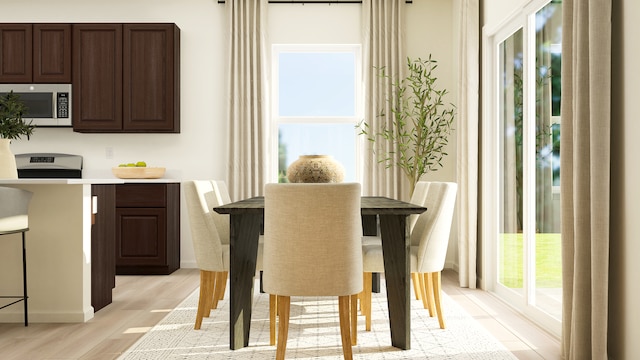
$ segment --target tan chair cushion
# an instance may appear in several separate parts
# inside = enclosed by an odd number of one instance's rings
[[[26,190],[8,187],[0,187],[0,232],[8,232],[28,229],[28,207],[33,194]]]

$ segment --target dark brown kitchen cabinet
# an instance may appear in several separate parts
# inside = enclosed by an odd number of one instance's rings
[[[145,24],[73,24],[73,59],[74,112],[73,126],[75,132],[129,132],[176,133],[180,132],[179,81],[179,61],[180,47],[179,28],[174,24],[143,23]]]
[[[71,83],[71,24],[33,24],[33,83]]]
[[[71,24],[0,24],[0,83],[71,83]]]
[[[179,78],[178,74],[179,64],[179,29],[173,24],[125,24],[123,30],[124,43],[123,56],[123,130],[130,132],[145,131],[152,130],[156,132],[179,132]]]
[[[115,198],[115,184],[94,184],[92,187],[92,196],[97,199],[93,204],[97,205],[91,228],[91,304],[96,312],[112,302],[112,291],[115,286],[115,215],[116,211]]]
[[[75,131],[120,131],[122,127],[122,24],[73,24],[73,116],[72,123]]]
[[[5,83],[27,83],[31,82],[32,76],[32,24],[0,24],[0,82]]]
[[[122,275],[163,274],[169,274],[179,268],[180,251],[179,247],[180,229],[180,187],[179,183],[157,184],[139,184],[138,183],[116,185],[115,230],[115,258],[116,274]]]

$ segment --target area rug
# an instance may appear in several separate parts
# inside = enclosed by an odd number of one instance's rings
[[[484,359],[488,360],[511,359],[517,358],[486,331],[467,313],[445,294],[443,294],[443,309],[447,327],[440,330],[436,317],[430,317],[428,311],[423,308],[421,301],[411,299],[411,350],[401,350],[391,346],[386,295],[382,292],[372,296],[372,331],[364,331],[364,317],[358,315],[358,343],[353,347],[354,359]],[[229,349],[229,313],[228,292],[217,309],[212,311],[210,317],[204,319],[201,330],[193,330],[197,306],[198,294],[196,290],[121,356],[119,360],[176,359],[254,359],[275,359],[275,346],[269,346],[268,294],[256,294],[253,309],[249,347],[233,351]],[[286,359],[342,359],[337,302],[337,298],[302,298],[292,297],[290,325],[286,355]]]

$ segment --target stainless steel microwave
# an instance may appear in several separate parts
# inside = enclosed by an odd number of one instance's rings
[[[31,121],[32,124],[41,127],[68,127],[72,126],[71,110],[72,108],[72,84],[0,84],[0,95],[4,96],[11,91],[20,96],[20,100],[24,102],[27,108],[27,112],[22,117],[27,121]]]

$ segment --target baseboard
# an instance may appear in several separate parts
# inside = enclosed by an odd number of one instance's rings
[[[71,312],[50,313],[48,312],[34,312],[30,310],[28,314],[28,319],[29,323],[83,323],[93,318],[94,316],[94,312],[92,306],[83,313]],[[22,310],[16,311],[8,311],[8,307],[0,312],[0,323],[24,323],[24,314]]]
[[[190,268],[188,269],[198,268],[198,267],[195,261],[181,261],[180,266],[180,268]]]

